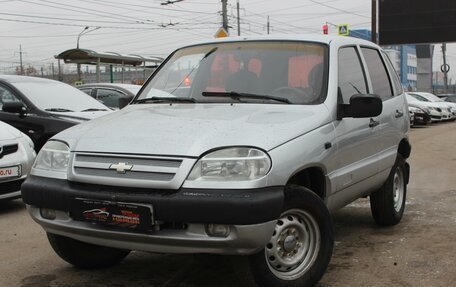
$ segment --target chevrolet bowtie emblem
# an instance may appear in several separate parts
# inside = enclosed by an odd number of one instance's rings
[[[125,171],[130,171],[133,167],[133,165],[129,165],[128,163],[125,163],[121,162],[116,164],[111,164],[109,168],[117,171],[117,173],[124,174],[127,172]]]

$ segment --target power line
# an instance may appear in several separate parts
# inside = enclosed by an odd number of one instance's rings
[[[319,2],[315,0],[309,0],[309,1],[318,5],[319,5],[336,10],[342,12],[349,14],[350,14],[365,18],[369,18],[370,19],[372,17],[356,13],[342,9],[329,5],[325,4],[326,3]]]
[[[81,27],[85,27],[88,25],[80,24],[61,23],[37,21],[29,20],[9,19],[7,18],[0,18],[1,21],[19,22],[26,23],[40,24],[47,25],[64,26]],[[133,30],[160,30],[164,28],[162,27],[152,27],[146,28],[134,27],[112,26],[98,26],[98,27],[106,29],[112,29]],[[176,30],[190,30],[199,29],[203,30],[206,29],[212,29],[209,27],[203,27],[199,28],[191,27],[181,27],[173,29]],[[171,28],[167,28],[172,30],[174,30]]]
[[[67,20],[74,21],[83,22],[88,23],[86,22],[105,23],[124,24],[139,24],[136,22],[124,22],[114,21],[94,20],[79,19],[69,18],[49,17],[45,16],[28,15],[24,14],[8,13],[0,12],[0,14],[4,15],[13,16],[43,19],[58,20],[62,20],[69,21]]]
[[[165,8],[159,7],[154,7],[142,5],[135,4],[129,3],[120,2],[116,2],[117,5],[122,5],[130,7],[132,7],[147,8],[153,10],[172,11],[176,12],[180,12],[187,13],[196,14],[213,15],[213,13],[207,12],[199,11],[184,9]],[[107,1],[99,0],[96,2],[103,2],[111,4],[113,3],[111,1]],[[84,0],[82,1],[86,2],[90,2],[92,1]]]
[[[65,7],[63,7],[52,5],[42,3],[38,3],[30,1],[24,0],[16,0],[18,1],[27,3],[40,6],[49,7],[53,8],[67,11],[71,11],[86,14],[93,15],[101,17],[106,17],[114,19],[118,19],[125,20],[125,16],[117,14],[118,15],[114,14],[115,16],[116,17],[106,15],[102,10],[101,12],[103,13],[95,13],[92,11],[98,12],[97,10],[93,10],[93,9],[89,11],[86,9],[80,8],[76,6],[77,10],[69,8],[70,7],[76,7],[72,5],[67,5],[63,4]],[[62,4],[56,3],[55,4],[59,5],[63,5]],[[42,0],[40,0],[46,2],[48,1]],[[111,14],[113,13],[108,13]]]

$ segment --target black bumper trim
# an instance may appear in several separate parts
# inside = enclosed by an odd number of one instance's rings
[[[0,182],[0,195],[2,195],[14,192],[21,190],[21,185],[24,181],[24,179],[18,179],[20,180],[16,180],[7,182]]]
[[[154,219],[166,222],[234,224],[239,225],[256,224],[277,219],[283,210],[283,204],[284,198],[283,187],[270,187],[254,189],[235,190],[221,189],[189,189],[183,188],[176,191],[162,191],[143,189],[128,189],[111,186],[100,186],[71,182],[64,180],[30,176],[22,185],[22,200],[27,204],[42,208],[48,208],[65,211],[70,211],[72,202],[75,197],[123,202],[152,204],[154,211]]]

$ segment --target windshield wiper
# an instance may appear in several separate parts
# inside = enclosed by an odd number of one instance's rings
[[[84,112],[99,111],[107,111],[107,109],[95,108],[91,108],[83,110],[80,112]]]
[[[156,102],[185,102],[196,103],[196,100],[192,98],[182,97],[153,97],[149,98],[146,98],[137,100],[132,103],[137,103]]]
[[[216,51],[218,50],[218,47],[214,47],[205,54],[199,61],[196,66],[194,66],[191,70],[181,81],[174,89],[171,93],[172,94],[184,83],[185,79],[189,78],[193,73],[200,65],[203,61]]]
[[[262,99],[273,100],[289,104],[293,103],[286,98],[267,95],[254,94],[231,91],[232,92],[204,92],[203,91],[202,96],[207,97],[227,97],[240,101],[241,98]]]
[[[63,108],[49,108],[45,109],[45,111],[54,112],[73,112],[75,111]]]

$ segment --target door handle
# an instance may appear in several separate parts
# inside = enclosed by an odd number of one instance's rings
[[[399,118],[403,116],[403,112],[402,112],[398,110],[396,110],[395,117],[395,118]]]
[[[375,121],[375,120],[371,118],[369,123],[369,127],[374,127],[380,124],[380,123],[379,121]]]

